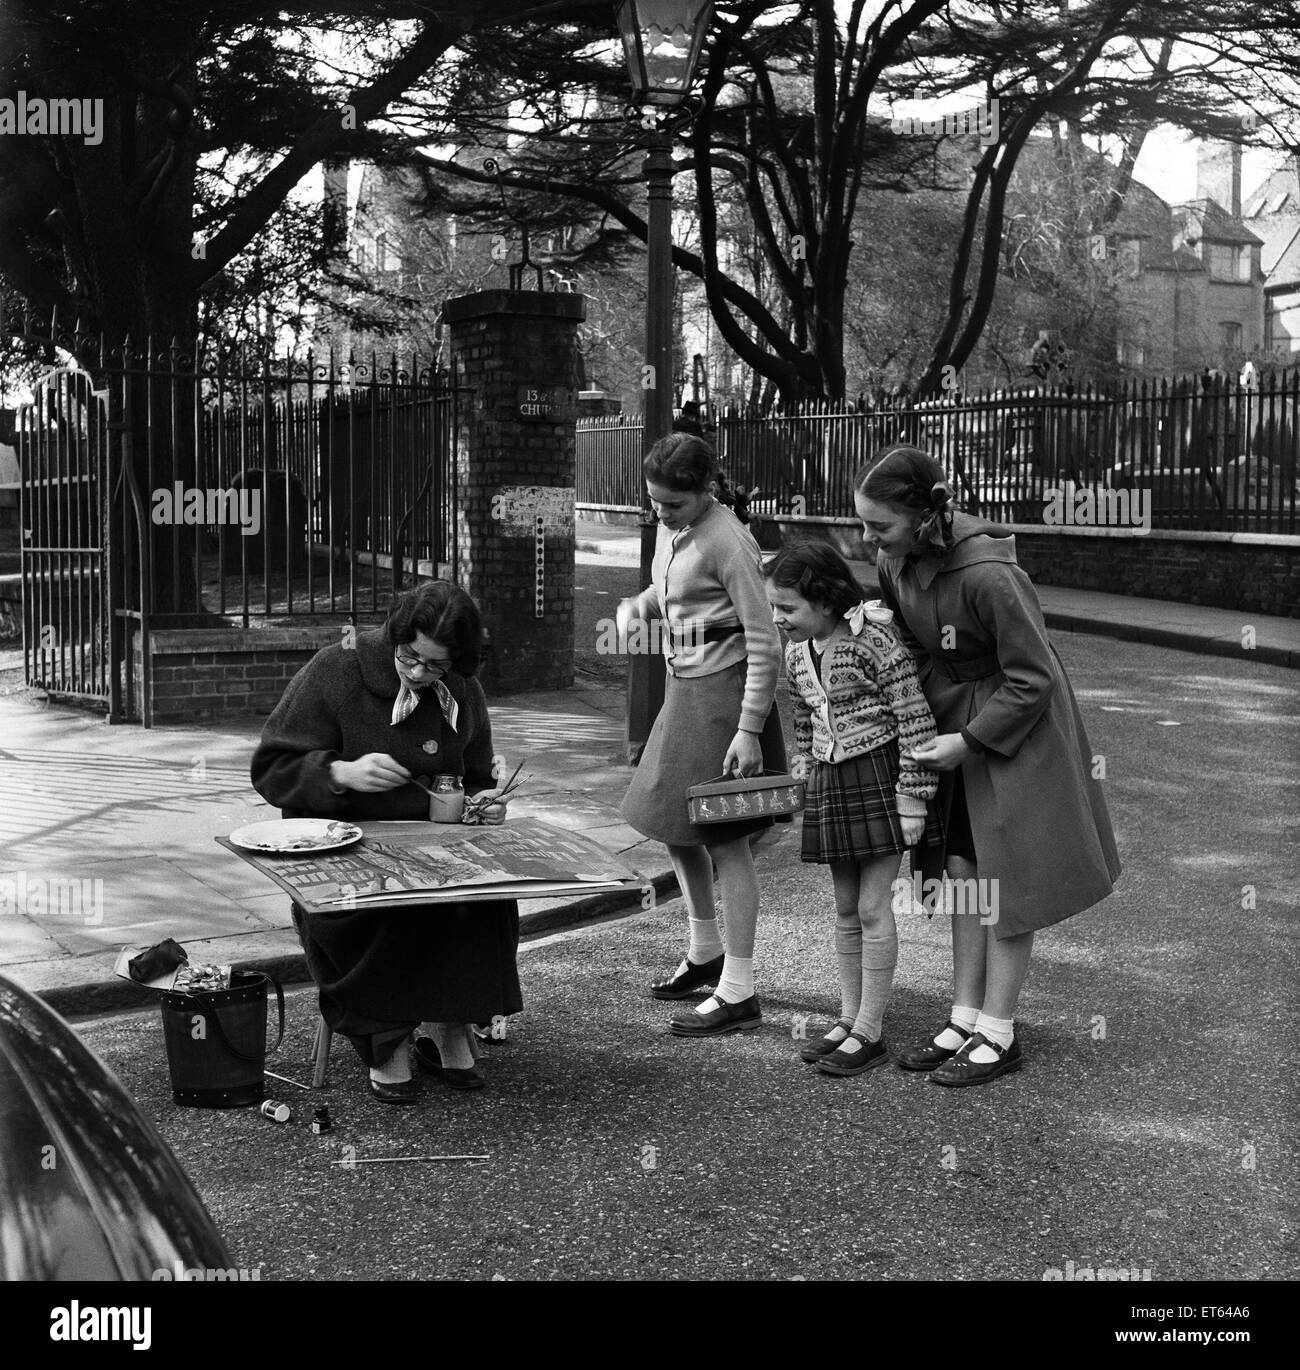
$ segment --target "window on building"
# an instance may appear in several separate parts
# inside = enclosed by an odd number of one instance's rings
[[[1117,359],[1120,365],[1127,368],[1141,368],[1145,363],[1145,350],[1140,344],[1132,340],[1122,339],[1117,344]]]
[[[1134,279],[1140,274],[1141,258],[1141,243],[1139,238],[1125,238],[1120,240],[1118,255],[1119,265],[1121,273],[1125,278]]]
[[[1220,326],[1223,345],[1225,349],[1233,351],[1241,350],[1243,329],[1239,322],[1222,322]]]
[[[1248,282],[1251,278],[1251,251],[1248,246],[1218,243],[1207,243],[1210,279],[1221,281]]]

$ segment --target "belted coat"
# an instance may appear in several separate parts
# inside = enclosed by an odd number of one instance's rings
[[[989,536],[988,525],[959,512],[953,518],[954,545],[944,555],[934,551],[878,561],[881,598],[896,614],[896,627],[916,659],[919,679],[940,733],[963,732],[983,748],[961,765],[980,880],[998,880],[996,934],[1000,939],[1050,925],[1094,905],[1111,893],[1121,867],[1101,783],[1094,775],[1094,757],[1078,706],[1061,661],[1050,643],[1034,586],[1016,561],[1014,538]],[[927,881],[943,873],[943,847],[915,848],[912,858]],[[936,803],[946,820],[954,788],[953,773],[943,773]]]

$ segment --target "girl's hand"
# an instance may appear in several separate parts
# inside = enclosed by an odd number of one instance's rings
[[[793,779],[806,782],[810,777],[812,769],[811,759],[806,754],[797,754],[790,766],[790,773]]]
[[[906,845],[912,846],[919,842],[924,833],[925,827],[925,816],[907,816],[900,814],[899,819],[903,839]]]
[[[930,742],[913,747],[910,754],[915,761],[929,769],[942,772],[954,770],[974,754],[959,733],[940,734]]]
[[[463,822],[493,826],[501,825],[505,820],[509,796],[501,797],[501,789],[482,790],[473,796],[467,797]]]
[[[411,782],[412,774],[391,756],[383,753],[373,752],[349,762],[340,760],[331,763],[329,770],[330,778],[336,786],[360,792],[379,792],[394,789]]]
[[[723,762],[723,775],[729,775],[734,768],[742,777],[761,773],[763,762],[762,753],[758,735],[738,730],[732,740]]]
[[[616,630],[621,641],[625,641],[631,625],[635,617],[637,602],[635,598],[629,598],[621,601],[616,610],[615,619]]]

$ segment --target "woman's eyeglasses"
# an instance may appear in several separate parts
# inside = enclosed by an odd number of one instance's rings
[[[447,672],[451,666],[451,658],[431,659],[424,659],[397,649],[395,653],[395,660],[408,670],[422,669],[429,672]]]

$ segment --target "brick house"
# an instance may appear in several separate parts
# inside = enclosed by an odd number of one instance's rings
[[[1218,367],[1235,374],[1246,360],[1259,357],[1264,344],[1264,277],[1260,255],[1263,242],[1241,219],[1241,148],[1204,143],[1198,148],[1197,197],[1172,206],[1140,182],[1132,181],[1122,209],[1106,232],[1107,256],[1116,262],[1116,355],[1122,371],[1130,375],[1168,375]]]
[[[1276,361],[1283,364],[1293,362],[1300,351],[1300,154],[1272,174],[1250,197],[1245,208],[1244,221],[1263,241],[1261,260],[1264,276],[1265,312],[1263,326],[1263,349]]]

